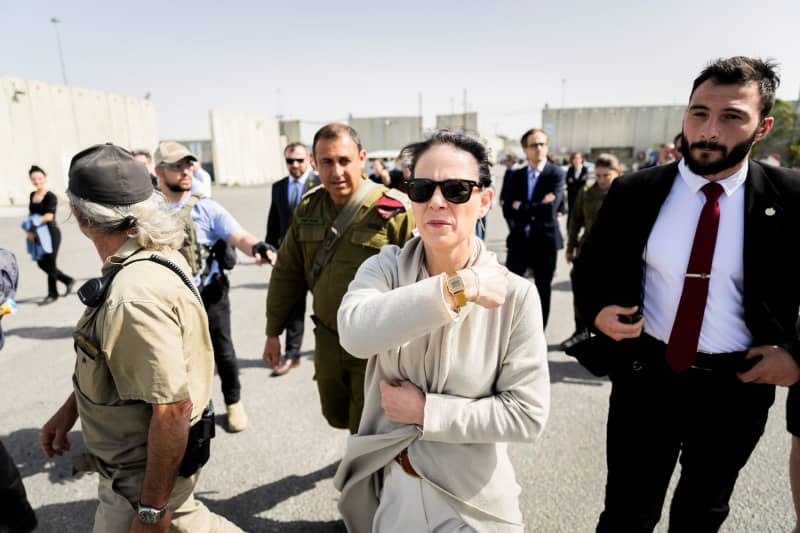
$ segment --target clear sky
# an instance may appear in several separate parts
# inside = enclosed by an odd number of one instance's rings
[[[353,116],[416,115],[420,91],[426,126],[433,125],[436,114],[462,111],[464,88],[469,111],[478,111],[482,131],[517,136],[528,127],[540,125],[542,106],[567,107],[681,104],[687,101],[691,81],[709,60],[718,56],[745,55],[776,58],[781,64],[782,82],[778,97],[795,100],[800,90],[800,0],[647,2],[643,0],[574,1],[377,1],[199,1],[71,2],[0,0],[0,74],[60,84],[62,78],[52,17],[58,18],[69,85],[141,97],[150,92],[156,108],[161,138],[208,138],[208,109],[239,111],[267,117],[278,115],[321,123]]]

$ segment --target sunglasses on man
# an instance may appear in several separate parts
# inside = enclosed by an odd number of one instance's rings
[[[159,166],[171,171],[182,172],[183,170],[192,168],[194,164],[194,161],[189,159],[183,159],[179,161],[174,163],[161,163]]]
[[[306,160],[303,158],[286,158],[285,160],[287,165],[291,165],[295,163],[300,164],[301,164]]]
[[[423,203],[429,201],[432,197],[437,187],[440,187],[443,197],[448,201],[455,204],[459,204],[466,203],[471,198],[472,192],[475,187],[481,188],[480,183],[475,181],[462,179],[450,179],[439,181],[423,178],[412,178],[406,182],[407,190],[407,194],[410,200],[417,203]]]

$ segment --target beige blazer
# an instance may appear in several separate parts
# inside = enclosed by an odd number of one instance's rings
[[[507,451],[507,442],[533,442],[541,432],[548,414],[550,389],[546,347],[539,299],[534,285],[511,273],[506,303],[497,309],[487,309],[470,303],[456,315],[447,306],[442,295],[443,276],[429,277],[424,268],[424,248],[419,238],[413,238],[402,248],[387,246],[363,263],[345,295],[337,315],[341,346],[354,356],[368,359],[365,384],[365,404],[358,433],[349,438],[345,454],[333,482],[342,493],[339,506],[349,532],[369,533],[380,496],[382,468],[406,447],[412,465],[425,481],[441,491],[475,531],[518,530],[522,520],[517,497],[520,491]],[[380,379],[413,381],[426,395],[424,427],[391,423],[383,414],[379,386]],[[477,238],[471,264],[496,263],[497,259]]]

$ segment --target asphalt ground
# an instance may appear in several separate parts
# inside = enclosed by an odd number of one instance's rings
[[[347,432],[329,428],[321,415],[313,376],[311,324],[307,321],[303,363],[285,377],[273,378],[261,360],[265,326],[264,309],[271,267],[257,267],[252,260],[240,254],[240,264],[232,271],[231,286],[234,340],[241,367],[243,398],[252,426],[241,434],[227,434],[218,379],[214,388],[214,400],[218,408],[218,426],[210,463],[204,468],[196,494],[207,506],[249,531],[312,532],[343,531],[336,507],[338,496],[331,479],[344,449]],[[38,447],[39,429],[71,391],[71,375],[74,362],[71,331],[83,308],[74,294],[42,308],[36,304],[46,295],[46,277],[24,253],[24,236],[18,224],[26,209],[0,207],[0,246],[13,250],[20,263],[19,313],[3,320],[7,344],[0,354],[0,438],[15,458],[40,521],[39,532],[90,532],[96,504],[96,474],[72,477],[70,457],[46,460]],[[572,306],[568,269],[561,253],[553,288],[552,315],[546,333],[551,348],[552,410],[543,436],[533,445],[511,445],[511,454],[522,489],[521,503],[528,532],[592,532],[602,506],[605,477],[605,424],[610,386],[607,380],[591,376],[556,346],[573,331]],[[789,532],[794,521],[787,470],[790,439],[784,428],[785,390],[779,390],[765,433],[740,477],[731,502],[732,510],[722,532]],[[99,274],[100,260],[90,242],[82,236],[62,203],[58,216],[64,236],[58,263],[61,269],[82,281]],[[214,195],[250,232],[263,237],[269,202],[268,186],[249,188],[215,188]],[[506,226],[498,209],[492,210],[488,226],[488,246],[504,257]],[[83,448],[79,424],[70,434],[74,454]],[[663,522],[656,531],[667,531]]]

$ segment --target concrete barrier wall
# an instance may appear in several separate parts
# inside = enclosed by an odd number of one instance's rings
[[[41,167],[48,173],[50,189],[62,197],[66,188],[69,163],[75,153],[93,144],[111,142],[125,147],[154,149],[158,141],[155,112],[152,102],[144,99],[11,77],[0,77],[0,97],[4,98],[0,110],[0,205],[27,204],[31,189],[26,172],[33,163]]]
[[[681,106],[647,106],[637,107],[580,108],[568,109],[547,109],[542,112],[542,127],[550,133],[550,151],[567,152],[578,150],[588,152],[594,147],[632,147],[636,150],[644,150],[672,139],[680,131],[685,107]]]
[[[273,182],[286,175],[282,152],[286,139],[280,135],[278,120],[267,119],[243,113],[234,113],[211,110],[210,116],[215,176],[216,183],[227,185],[253,185]]]

